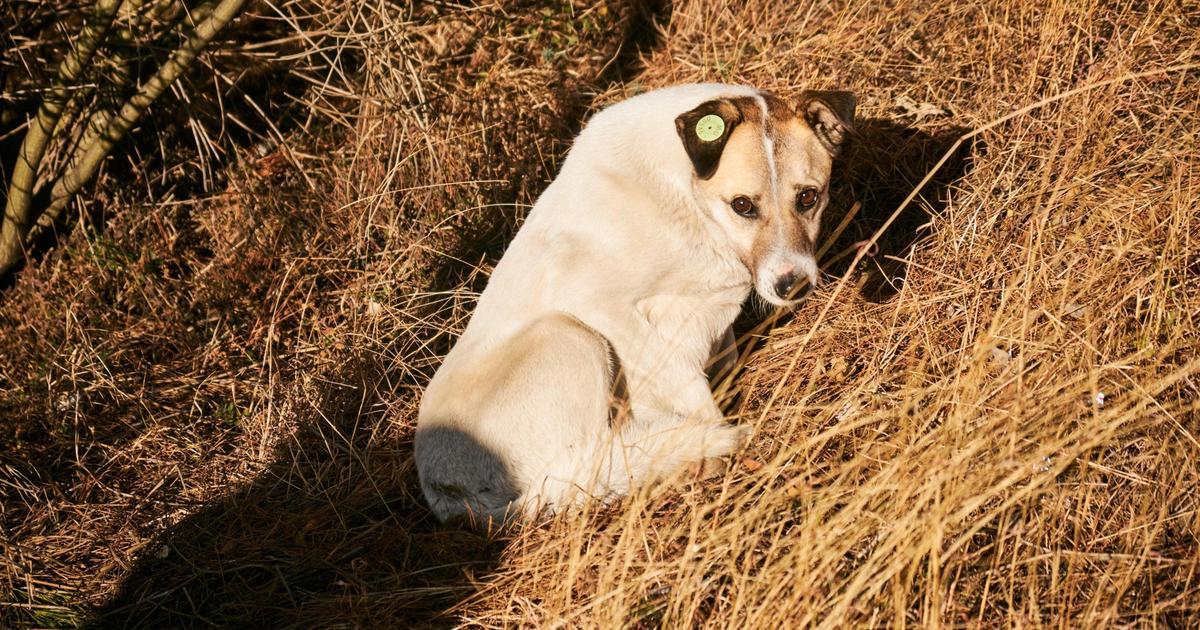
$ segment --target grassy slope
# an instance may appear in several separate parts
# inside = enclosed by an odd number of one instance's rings
[[[881,254],[847,271],[846,258],[828,267],[836,275],[795,316],[746,342],[756,348],[736,381],[731,414],[757,427],[757,440],[722,479],[648,493],[609,510],[570,516],[501,539],[438,529],[415,496],[409,440],[418,389],[462,321],[521,210],[543,187],[588,108],[649,87],[691,80],[749,81],[788,97],[805,88],[850,87],[860,93],[860,133],[841,169],[838,206],[862,206],[829,256],[873,232],[961,133],[1071,88],[1200,59],[1196,6],[997,2],[984,9],[898,0],[887,7],[778,7],[778,3],[680,0],[658,42],[645,31],[647,16],[618,1],[590,11],[553,3],[393,14],[360,8],[352,45],[362,54],[353,132],[292,139],[292,157],[229,166],[226,193],[171,207],[127,202],[102,236],[75,236],[24,275],[0,300],[0,394],[6,601],[1,614],[17,623],[68,623],[95,604],[106,619],[155,626],[187,622],[258,623],[471,621],[489,625],[566,620],[570,625],[778,625],[796,622],[902,624],[1106,622],[1146,619],[1183,625],[1200,611],[1197,530],[1200,262],[1197,71],[1123,80],[1046,105],[985,132],[959,150],[881,241]],[[906,115],[902,97],[943,110],[924,117]],[[654,42],[639,72],[633,53]]]

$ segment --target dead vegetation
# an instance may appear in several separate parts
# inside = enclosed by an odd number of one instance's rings
[[[1200,212],[1200,18],[1191,3],[856,3],[852,6],[685,0],[654,7],[616,0],[600,3],[532,2],[380,6],[332,2],[307,15],[302,4],[255,4],[248,19],[300,30],[273,67],[290,67],[301,114],[267,142],[250,137],[207,153],[146,143],[144,132],[101,177],[74,226],[0,294],[0,535],[4,560],[0,624],[17,626],[342,625],[793,626],[818,625],[1193,625],[1200,610],[1200,442]],[[850,87],[861,95],[856,145],[840,166],[837,209],[854,213],[828,254],[830,281],[794,314],[768,328],[747,317],[744,346],[753,349],[731,389],[729,414],[756,427],[756,440],[721,479],[646,492],[619,505],[492,536],[437,527],[420,501],[409,456],[419,390],[465,318],[492,265],[590,111],[643,89],[697,79],[748,82],[790,97],[805,88]],[[887,224],[877,256],[838,255]],[[172,174],[158,180],[144,172],[147,160]],[[927,173],[931,180],[896,214]]]

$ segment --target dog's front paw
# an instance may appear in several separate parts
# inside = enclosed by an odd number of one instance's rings
[[[723,475],[729,470],[729,461],[725,458],[706,458],[704,460],[691,464],[688,469],[689,476],[698,481],[706,481]]]
[[[748,443],[753,431],[752,427],[748,425],[733,425],[725,422],[721,422],[711,426],[706,440],[704,458],[718,458],[728,456]]]

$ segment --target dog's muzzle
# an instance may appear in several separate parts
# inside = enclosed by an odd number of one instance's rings
[[[813,288],[812,283],[806,278],[792,272],[789,272],[778,277],[773,288],[780,299],[790,301],[798,301],[804,299],[812,292]]]

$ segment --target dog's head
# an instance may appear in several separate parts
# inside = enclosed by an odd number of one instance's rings
[[[828,202],[832,161],[845,143],[854,118],[855,99],[852,93],[837,91],[812,91],[803,93],[794,105],[767,93],[710,100],[676,118],[677,131],[694,168],[694,194],[737,250],[737,254],[752,274],[755,290],[764,300],[779,306],[790,306],[806,296],[817,283],[816,244],[823,212]]]

